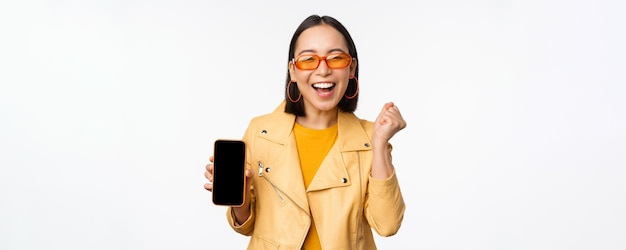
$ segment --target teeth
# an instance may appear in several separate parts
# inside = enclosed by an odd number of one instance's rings
[[[312,85],[314,86],[312,87],[319,88],[330,88],[334,86],[334,83],[316,83]]]

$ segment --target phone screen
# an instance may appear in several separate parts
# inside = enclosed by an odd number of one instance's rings
[[[245,145],[243,141],[237,140],[216,140],[214,144],[214,159],[213,182],[213,189],[212,193],[213,199],[213,203],[217,205],[240,206],[243,204],[245,191]]]

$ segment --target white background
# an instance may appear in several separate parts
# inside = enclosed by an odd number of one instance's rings
[[[210,193],[203,189],[203,172],[216,138],[241,138],[251,117],[272,111],[283,97],[289,40],[298,24],[310,14],[333,15],[347,27],[355,40],[360,58],[360,102],[356,114],[373,121],[384,103],[393,100],[400,108],[409,126],[394,137],[394,161],[407,206],[404,223],[396,236],[377,239],[380,249],[626,249],[626,90],[625,1],[388,1],[368,4],[361,1],[144,1],[100,0],[96,1],[1,1],[0,15],[0,249],[224,249],[244,249],[249,239],[230,230],[225,219],[225,208],[212,205]]]

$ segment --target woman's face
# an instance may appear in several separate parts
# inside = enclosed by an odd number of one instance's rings
[[[348,67],[332,69],[328,67],[326,61],[322,60],[316,69],[305,70],[296,68],[292,60],[289,64],[289,69],[291,80],[296,81],[304,102],[305,110],[308,113],[313,112],[336,111],[338,104],[344,95],[348,84],[349,78],[353,75],[356,68],[356,60],[353,59]],[[338,53],[349,53],[347,44],[342,34],[330,25],[318,25],[307,29],[301,33],[296,43],[294,57],[297,58],[303,55],[316,55],[322,57]]]

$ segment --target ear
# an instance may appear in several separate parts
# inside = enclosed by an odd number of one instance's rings
[[[293,62],[293,61],[290,60],[288,64],[288,69],[290,77],[290,80],[295,81],[295,66]]]
[[[355,75],[357,64],[357,60],[354,58],[352,58],[352,63],[350,65],[350,75],[353,76]]]

